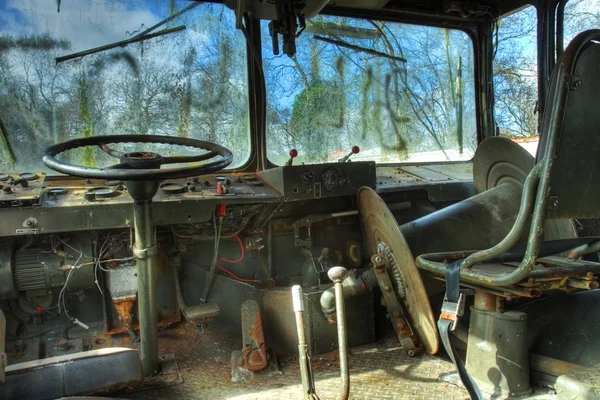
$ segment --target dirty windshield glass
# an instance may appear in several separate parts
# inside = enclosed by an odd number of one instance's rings
[[[262,27],[268,109],[268,155],[271,161],[281,165],[287,159],[289,150],[295,148],[299,153],[298,160],[316,163],[336,160],[349,152],[353,145],[360,146],[360,153],[351,158],[358,160],[373,160],[384,163],[447,161],[467,160],[472,158],[476,142],[476,132],[473,66],[473,43],[463,31],[405,24],[327,16],[320,16],[308,21],[306,28],[297,41],[297,54],[292,60],[286,55],[274,56],[267,22]]]
[[[187,137],[215,142],[231,149],[234,154],[233,167],[243,164],[249,157],[249,138],[246,54],[244,36],[235,29],[235,14],[224,6],[181,1],[135,0],[86,0],[70,1],[0,0],[0,170],[33,171],[45,170],[40,160],[44,147],[69,139],[102,135],[127,134],[145,135],[149,134]],[[114,162],[98,149],[86,148],[64,154],[71,163],[89,166],[104,166]],[[190,154],[191,149],[164,147],[155,150],[164,155],[176,153]],[[121,150],[129,150],[133,145],[114,145]],[[117,43],[129,40],[134,43]]]

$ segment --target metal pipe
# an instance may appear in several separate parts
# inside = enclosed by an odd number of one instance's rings
[[[587,280],[571,278],[568,278],[566,283],[568,287],[573,288],[589,290],[597,289],[599,287],[599,283],[597,281],[591,280]]]
[[[267,269],[269,273],[271,277],[273,273],[273,245],[272,247],[273,240],[272,219],[269,219],[268,225],[267,238]]]
[[[482,284],[477,285],[470,283],[461,281],[461,286],[478,290],[484,290],[491,294],[509,299],[516,296],[520,297],[535,298],[539,297],[544,293],[538,288],[534,288],[517,286],[495,287],[488,287]],[[443,281],[446,279],[443,275],[433,275],[432,278]]]
[[[355,275],[350,275],[343,283],[343,294],[344,298],[357,296],[378,285],[373,269],[370,269],[366,271],[359,277]],[[336,313],[337,308],[336,305],[335,286],[324,291],[320,298],[320,303],[322,311],[329,322],[336,323],[332,318]]]
[[[305,399],[318,400],[318,397],[315,390],[314,381],[311,369],[310,362],[308,355],[308,346],[306,341],[306,337],[303,312],[304,308],[302,292],[301,286],[297,285],[292,287],[292,297],[293,307],[295,314],[298,339],[299,363],[304,396]]]
[[[473,253],[464,260],[461,265],[461,269],[465,268],[467,269],[475,264],[495,258],[508,251],[517,243],[521,235],[526,222],[530,215],[533,204],[535,190],[539,181],[540,163],[532,169],[525,182],[521,199],[521,205],[514,224],[508,234],[497,244],[491,248]]]
[[[203,293],[202,301],[207,302],[209,293],[214,276],[217,262],[222,225],[223,220],[223,216],[217,216],[215,213],[213,216],[213,222],[215,231],[214,242],[213,256],[210,269],[209,274],[206,281],[205,287]],[[218,223],[216,222],[218,217]]]
[[[134,223],[135,231],[134,254],[136,258],[137,270],[138,303],[140,334],[141,361],[143,372],[145,376],[153,375],[159,372],[157,331],[157,317],[155,283],[157,278],[156,267],[156,244],[152,222],[152,200],[135,200],[134,205]]]
[[[588,273],[596,274],[600,273],[600,263],[582,260],[569,261],[566,259],[558,257],[545,257],[537,260],[539,261],[537,262],[547,267],[534,270],[530,273],[529,277],[536,279],[538,278],[567,276],[583,274],[584,275]]]
[[[584,255],[596,252],[600,252],[600,241],[598,241],[590,244],[586,244],[576,248],[571,251],[568,256],[568,260],[576,260],[583,256]]]
[[[474,308],[478,310],[494,312],[498,311],[498,296],[481,290],[476,290],[474,298]]]
[[[336,307],[337,317],[338,346],[339,350],[340,371],[342,383],[341,392],[338,398],[340,400],[347,400],[349,396],[350,384],[348,363],[347,356],[347,341],[343,287],[342,283],[348,276],[348,271],[342,267],[338,266],[331,268],[328,272],[328,277],[334,282],[335,286]]]

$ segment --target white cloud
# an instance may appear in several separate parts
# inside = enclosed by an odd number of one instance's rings
[[[163,18],[149,11],[149,5],[155,2],[146,1],[142,2],[138,1],[120,2],[109,0],[74,0],[62,1],[60,13],[57,12],[55,0],[7,0],[7,7],[16,10],[26,18],[25,24],[20,23],[11,12],[4,16],[0,29],[0,33],[15,35],[48,33],[52,37],[70,40],[72,47],[68,52],[80,51],[129,38],[126,32],[132,32],[139,29],[143,23],[148,28]],[[168,11],[165,4],[161,9],[166,15]]]

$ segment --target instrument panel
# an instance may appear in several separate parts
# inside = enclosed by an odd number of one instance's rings
[[[217,204],[259,204],[349,195],[355,195],[360,186],[375,187],[375,162],[339,163],[278,167],[255,174],[241,173],[226,173],[171,180],[161,182],[157,193],[153,199],[153,223],[157,226],[165,225],[198,223],[210,220]],[[0,173],[0,237],[72,231],[125,228],[131,227],[133,223],[133,212],[132,201],[124,182],[84,179],[62,176],[47,177],[44,173]]]
[[[282,166],[255,173],[223,173],[161,182],[158,192],[154,198],[153,217],[155,225],[185,224],[209,221],[217,204],[242,204],[280,203],[286,201],[300,201],[338,196],[354,196],[362,185],[377,189],[378,193],[420,189],[426,190],[431,201],[454,201],[466,198],[473,194],[471,163],[452,164],[405,165],[400,167],[381,166],[377,168],[374,162],[354,162]],[[133,222],[132,202],[123,181],[86,180],[64,176],[47,176],[43,172],[23,173],[0,173],[0,237],[31,234],[104,229],[128,228]]]
[[[268,182],[283,195],[285,201],[317,199],[336,196],[355,195],[360,187],[367,186],[375,189],[376,183],[376,171],[375,162],[347,162],[339,163],[283,166],[259,172],[258,176]]]
[[[46,177],[46,174],[41,172],[28,172],[24,173],[0,173],[0,208],[23,207],[32,206],[38,204],[42,194]]]

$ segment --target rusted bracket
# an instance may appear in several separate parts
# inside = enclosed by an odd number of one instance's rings
[[[395,293],[386,265],[385,257],[381,254],[374,254],[371,259],[378,283],[383,295],[384,302],[389,313],[393,328],[405,352],[410,356],[414,356],[417,345],[411,328],[405,315],[402,307]]]

